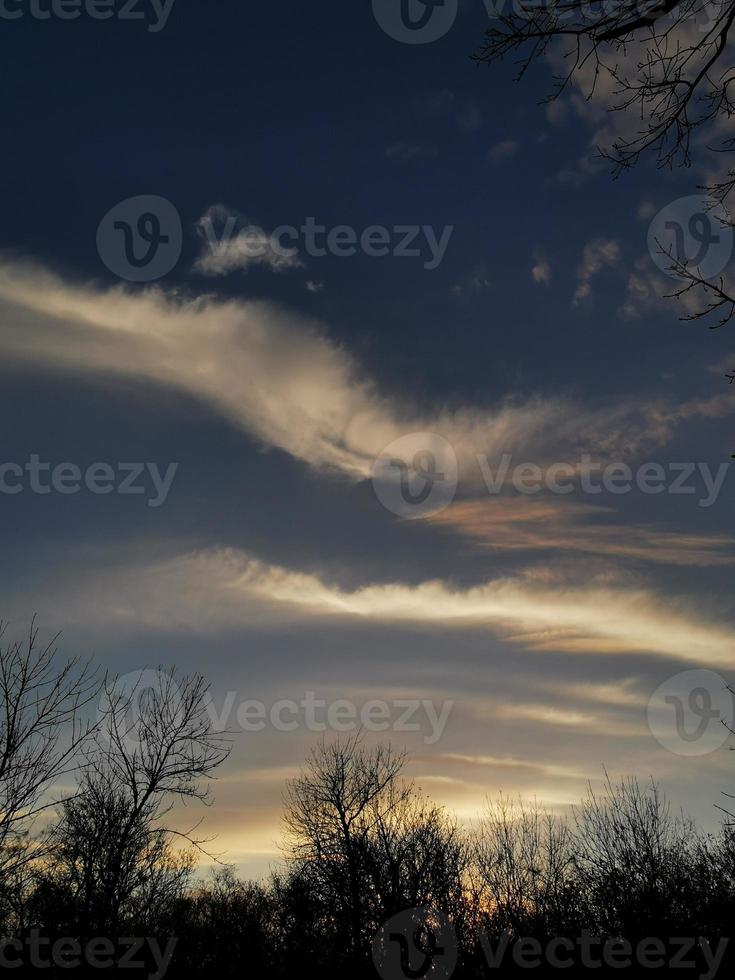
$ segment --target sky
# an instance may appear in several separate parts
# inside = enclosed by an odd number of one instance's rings
[[[283,789],[326,726],[327,738],[367,718],[365,738],[406,746],[408,776],[465,822],[501,790],[564,812],[609,773],[659,779],[675,804],[714,826],[722,791],[733,788],[733,760],[722,724],[733,706],[724,684],[733,681],[733,418],[735,396],[723,376],[735,363],[731,332],[681,320],[651,238],[687,220],[712,163],[700,144],[688,170],[658,170],[651,159],[615,180],[596,150],[624,122],[605,111],[607,93],[573,86],[550,105],[554,54],[515,83],[513,66],[474,63],[489,16],[480,0],[448,1],[429,39],[401,23],[398,0],[262,4],[177,0],[168,8],[140,1],[131,20],[113,0],[110,20],[7,0],[0,15],[4,91],[0,164],[0,526],[4,554],[0,610],[10,636],[22,634],[34,613],[45,637],[61,632],[60,647],[124,676],[163,665],[208,676],[214,710],[236,733],[204,821],[220,854],[247,875],[263,875],[278,858]],[[733,245],[724,233],[712,256],[716,274],[726,267]]]

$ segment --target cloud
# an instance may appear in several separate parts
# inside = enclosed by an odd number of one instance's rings
[[[559,398],[506,399],[490,407],[423,412],[403,399],[381,392],[344,348],[331,340],[323,326],[269,302],[226,300],[210,295],[190,297],[176,291],[70,284],[36,265],[7,261],[0,264],[0,354],[44,367],[95,376],[114,374],[175,389],[202,402],[267,447],[278,449],[318,470],[330,470],[355,480],[369,479],[376,457],[398,437],[415,433],[436,433],[447,439],[457,456],[461,481],[482,486],[478,453],[492,460],[509,451],[544,464],[588,452],[604,457],[629,456],[668,442],[676,425],[685,418],[681,406],[634,400],[590,407]]]
[[[643,255],[636,260],[627,280],[625,300],[619,310],[626,319],[632,320],[640,318],[643,313],[649,311],[662,311],[682,317],[692,317],[704,315],[715,297],[700,285],[693,284],[686,288],[687,284],[683,279],[663,273],[649,255]],[[715,283],[731,296],[735,291],[735,276],[726,269]],[[711,325],[717,320],[711,317],[702,321]],[[712,316],[720,317],[727,306]],[[670,265],[667,259],[666,268]]]
[[[488,755],[473,755],[458,753],[443,753],[439,758],[440,760],[468,764],[472,766],[487,767],[500,770],[507,769],[515,773],[523,770],[557,778],[586,779],[585,774],[576,770],[563,766],[534,762],[514,757],[500,757]]]
[[[573,297],[573,304],[578,304],[581,300],[591,296],[591,282],[604,268],[613,266],[618,263],[620,255],[620,247],[618,242],[611,240],[597,239],[587,243],[584,247],[582,260],[577,271],[578,284]]]
[[[570,685],[568,684],[553,686],[549,688],[560,695],[584,702],[589,701],[600,704],[634,708],[645,708],[649,698],[635,689],[635,681],[631,678],[626,678],[617,682],[607,684],[583,682]]]
[[[303,267],[304,263],[293,248],[284,248],[262,228],[249,224],[240,216],[223,205],[212,205],[201,217],[196,224],[197,232],[204,242],[204,249],[193,265],[193,270],[208,276],[224,276],[236,271],[246,271],[252,266],[263,266],[275,272],[282,272]]]
[[[706,309],[709,301],[701,286],[695,286],[674,296],[686,284],[681,280],[662,274],[649,255],[639,256],[636,261],[626,283],[626,298],[620,309],[621,314],[628,320],[639,319],[643,312],[654,310],[675,313],[680,306],[679,315],[693,315]]]
[[[498,162],[512,158],[516,153],[518,149],[518,142],[512,139],[505,139],[495,144],[488,152],[489,157],[493,162]]]
[[[562,123],[567,119],[569,112],[569,108],[568,103],[563,99],[558,97],[547,103],[546,108],[546,117],[549,123],[554,124]]]
[[[644,560],[652,563],[701,567],[735,564],[735,538],[719,535],[706,535],[669,532],[647,525],[622,525],[618,523],[598,523],[613,513],[608,508],[561,499],[498,496],[492,499],[459,502],[428,519],[435,525],[452,529],[483,548],[501,552],[546,551],[580,553],[616,559]]]
[[[475,297],[483,293],[492,288],[492,282],[485,269],[484,265],[478,265],[461,280],[453,285],[451,290],[453,295],[458,298],[464,298]]]
[[[614,57],[595,57],[590,37],[577,37],[571,29],[566,38],[546,49],[546,56],[555,74],[566,79],[571,63],[576,68],[563,89],[572,93],[564,99],[552,101],[547,107],[547,117],[551,123],[564,119],[569,109],[589,128],[589,152],[572,172],[580,179],[606,166],[605,153],[609,153],[615,145],[641,147],[643,134],[657,131],[663,105],[655,95],[655,86],[661,82],[661,72],[670,79],[681,70],[681,78],[693,82],[702,68],[703,41],[705,28],[695,13],[682,14],[682,9],[678,4],[671,12],[657,19],[656,30],[633,33],[625,39],[625,44],[614,49]],[[697,147],[707,150],[706,158],[711,159],[710,149],[718,136],[721,123],[718,116],[713,125],[702,125],[694,133],[689,152]],[[710,106],[705,83],[689,107],[689,122],[696,125],[705,121]],[[649,98],[629,98],[640,93],[641,79],[649,75],[655,96]],[[654,157],[659,151],[655,139],[648,148]],[[660,40],[666,37],[666,49],[662,56]],[[664,142],[664,151],[672,146],[670,138]],[[705,30],[713,30],[710,22]]]
[[[540,256],[536,256],[534,265],[531,270],[531,274],[534,282],[547,286],[551,285],[552,271],[549,261]]]
[[[604,579],[575,586],[542,576],[501,577],[470,588],[459,588],[438,579],[417,584],[370,584],[348,591],[315,575],[263,563],[237,549],[212,549],[180,555],[148,565],[133,563],[106,571],[98,570],[85,581],[76,580],[68,593],[61,584],[55,594],[54,618],[60,623],[89,622],[91,616],[102,623],[151,630],[200,633],[252,627],[259,622],[344,622],[437,629],[485,631],[530,650],[659,655],[695,664],[730,666],[732,659],[732,626],[706,623],[699,612],[686,604],[659,596],[643,586],[627,587]]]

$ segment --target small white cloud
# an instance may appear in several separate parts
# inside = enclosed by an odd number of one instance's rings
[[[466,276],[459,282],[452,286],[452,293],[455,297],[462,298],[466,298],[472,296],[476,296],[491,288],[492,284],[486,273],[484,266],[477,266]]]
[[[308,292],[315,293],[320,292],[324,287],[324,283],[320,281],[319,282],[312,280],[306,280],[306,288]]]
[[[246,271],[252,266],[264,266],[275,272],[283,272],[304,266],[296,249],[284,247],[277,239],[260,227],[249,224],[238,214],[229,210],[226,206],[220,204],[209,207],[196,224],[197,232],[204,242],[204,249],[195,261],[193,269],[206,276],[224,276],[236,271]]]
[[[572,300],[575,305],[591,295],[591,280],[600,273],[604,268],[613,266],[618,263],[620,255],[620,248],[619,243],[613,240],[596,239],[587,243],[584,248],[582,261],[577,271],[578,285]]]
[[[639,205],[637,213],[638,220],[643,221],[650,220],[655,215],[657,210],[655,205],[648,199],[644,199]]]

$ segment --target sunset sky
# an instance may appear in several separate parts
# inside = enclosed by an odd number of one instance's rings
[[[408,773],[433,797],[469,820],[488,796],[504,790],[563,810],[609,773],[659,779],[677,806],[714,825],[721,791],[735,787],[735,760],[725,743],[697,756],[670,750],[650,732],[648,704],[659,687],[684,670],[710,670],[735,681],[733,473],[719,469],[735,451],[735,393],[723,376],[735,366],[734,324],[717,332],[681,319],[646,243],[653,216],[706,181],[712,162],[700,145],[689,170],[660,171],[648,160],[615,181],[594,148],[623,123],[576,87],[546,106],[553,66],[538,66],[518,85],[511,66],[488,68],[471,62],[488,19],[481,2],[462,1],[452,29],[430,44],[405,44],[383,31],[369,1],[263,4],[177,0],[163,29],[149,32],[146,21],[22,19],[2,23],[4,81],[23,79],[23,99],[2,102],[4,146],[0,159],[0,463],[24,467],[33,455],[51,466],[146,463],[173,477],[158,507],[143,493],[0,492],[3,563],[0,614],[15,637],[35,613],[45,637],[61,631],[60,647],[122,674],[162,664],[207,674],[216,704],[315,697],[322,700],[455,702],[438,739],[420,711],[421,730],[380,735],[409,750]],[[219,837],[215,848],[247,874],[262,875],[277,858],[282,791],[319,734],[266,728],[236,734],[204,826]],[[129,282],[113,270],[97,229],[114,206],[142,195],[164,197],[180,216],[182,251],[172,269],[152,282]],[[316,254],[300,231],[290,255],[213,248],[208,227],[302,228],[311,220],[329,230],[415,227],[420,255]],[[386,508],[374,475],[387,448],[407,436],[411,452],[446,445],[458,476],[446,499],[419,515]],[[665,469],[662,492],[584,492],[578,471],[583,458]],[[569,464],[571,493],[523,493],[507,479],[487,490],[504,454],[518,464]],[[668,492],[688,464],[691,493]]]

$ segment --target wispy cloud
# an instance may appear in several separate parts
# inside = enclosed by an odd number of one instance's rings
[[[489,755],[473,755],[458,753],[443,753],[439,758],[444,761],[462,763],[474,766],[503,770],[509,770],[514,773],[520,771],[527,771],[558,778],[585,779],[585,774],[564,766],[541,763],[513,757],[500,757]]]
[[[272,303],[218,299],[211,295],[189,298],[172,290],[112,288],[70,284],[36,265],[8,262],[0,265],[0,313],[4,326],[0,339],[0,353],[35,364],[94,375],[115,374],[171,387],[205,403],[268,447],[279,449],[317,469],[329,469],[358,480],[370,477],[375,459],[394,440],[408,433],[436,432],[450,442],[458,458],[461,479],[481,486],[478,453],[497,460],[504,452],[521,453],[541,464],[585,451],[605,456],[631,455],[665,443],[686,415],[682,406],[634,400],[590,407],[561,398],[534,398],[499,401],[493,408],[467,407],[427,414],[401,398],[381,392],[344,348],[331,340],[325,328]]]
[[[735,564],[735,537],[672,532],[648,525],[628,525],[610,521],[613,512],[607,508],[558,498],[542,498],[497,496],[491,499],[458,502],[429,518],[433,524],[452,529],[484,548],[497,551],[521,552],[525,551],[583,553],[608,557],[643,560],[653,563],[703,567]]]
[[[531,275],[535,283],[547,286],[551,285],[552,273],[551,266],[547,259],[540,255],[536,255],[531,271]]]
[[[584,247],[582,260],[577,271],[577,278],[578,284],[573,297],[573,301],[575,305],[590,296],[592,280],[604,269],[618,264],[620,256],[620,247],[618,242],[612,240],[596,239],[587,243]]]
[[[317,575],[265,564],[236,549],[214,549],[186,554],[149,565],[130,564],[91,576],[66,595],[61,585],[56,597],[58,622],[99,617],[101,621],[164,631],[244,628],[258,621],[339,620],[430,629],[487,631],[529,650],[661,655],[692,664],[730,665],[732,661],[732,625],[707,623],[693,607],[661,596],[643,586],[628,587],[607,581],[576,586],[530,575],[499,578],[473,587],[458,588],[438,579],[418,584],[370,584],[350,591],[325,581]]]
[[[492,288],[492,282],[484,266],[485,265],[478,265],[469,272],[463,279],[452,286],[452,293],[455,297],[465,299],[478,296]]]

